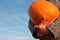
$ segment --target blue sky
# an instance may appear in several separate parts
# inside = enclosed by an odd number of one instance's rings
[[[0,0],[0,40],[36,40],[38,39],[34,39],[31,34],[28,28],[28,23],[29,19],[28,12],[29,5],[34,1],[32,0]]]

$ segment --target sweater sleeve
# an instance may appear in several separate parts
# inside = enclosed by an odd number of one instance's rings
[[[51,24],[47,26],[48,30],[50,30],[50,31],[54,36],[55,40],[60,40],[60,17],[57,19]]]

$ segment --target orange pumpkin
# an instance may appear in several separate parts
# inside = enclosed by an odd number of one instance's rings
[[[31,20],[34,24],[40,24],[41,22],[41,20],[43,20],[42,24],[46,25],[51,22],[51,21],[57,19],[55,18],[59,17],[59,11],[57,7],[50,2],[46,1],[36,1],[32,3],[29,8],[29,16]]]

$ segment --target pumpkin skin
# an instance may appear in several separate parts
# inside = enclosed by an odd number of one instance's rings
[[[32,22],[37,25],[38,24],[40,24],[42,20],[43,20],[42,24],[46,25],[51,22],[53,21],[51,20],[55,20],[58,16],[59,18],[59,11],[57,7],[50,2],[46,1],[36,1],[32,3],[29,8],[29,16]]]

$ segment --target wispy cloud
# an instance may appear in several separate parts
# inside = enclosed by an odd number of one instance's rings
[[[33,40],[33,38],[31,37],[22,36],[10,35],[6,35],[2,36],[1,34],[0,40]],[[4,38],[3,39],[3,37],[4,37]]]
[[[25,8],[22,8],[24,4],[24,6],[25,7],[26,5],[25,4],[27,4],[27,1],[25,0],[2,0],[1,2],[0,0],[1,5],[0,6],[0,40],[35,40],[32,36],[28,28],[28,24],[29,18],[27,13],[26,12],[25,13],[26,9],[25,10],[23,9]],[[25,11],[20,12],[23,10],[24,10]],[[19,5],[20,5],[22,6],[18,6]],[[26,7],[26,8],[27,8],[28,7]]]
[[[27,0],[4,0],[8,3],[16,2],[15,3],[20,5],[23,4],[25,4],[29,1]],[[25,3],[23,3],[23,2],[24,2]]]
[[[0,18],[0,38],[1,40],[5,40],[3,38],[5,38],[6,40],[10,40],[11,39],[11,40],[25,40],[25,39],[28,40],[28,39],[31,40],[32,38],[30,39],[30,36],[29,35],[27,35],[27,33],[24,32],[27,29],[28,30],[27,28],[29,27],[27,27],[27,24],[29,24],[27,23],[28,21],[25,22],[24,20],[26,20],[27,19],[28,20],[28,17],[23,17],[28,15],[24,15],[23,13],[22,14],[17,14],[18,15],[14,14],[14,15],[11,15],[9,16],[5,14],[5,17],[3,17],[4,15],[2,14],[2,16],[1,16],[2,18]],[[24,22],[24,24],[23,25],[19,25],[22,24]],[[24,37],[24,36],[29,36],[29,37]],[[11,36],[8,36],[8,35],[11,35]],[[25,24],[26,22],[27,24]],[[23,26],[25,24],[25,26]],[[13,34],[15,34],[14,36]],[[19,37],[18,35],[20,35]],[[15,35],[17,35],[15,36]],[[7,17],[6,16],[7,16]],[[22,22],[21,22],[22,21]],[[26,32],[27,32],[27,31]],[[12,34],[11,33],[12,33]],[[13,36],[12,36],[13,35]],[[2,38],[1,37],[2,37]]]
[[[16,0],[14,1],[18,4],[22,4],[23,3],[22,0]]]

